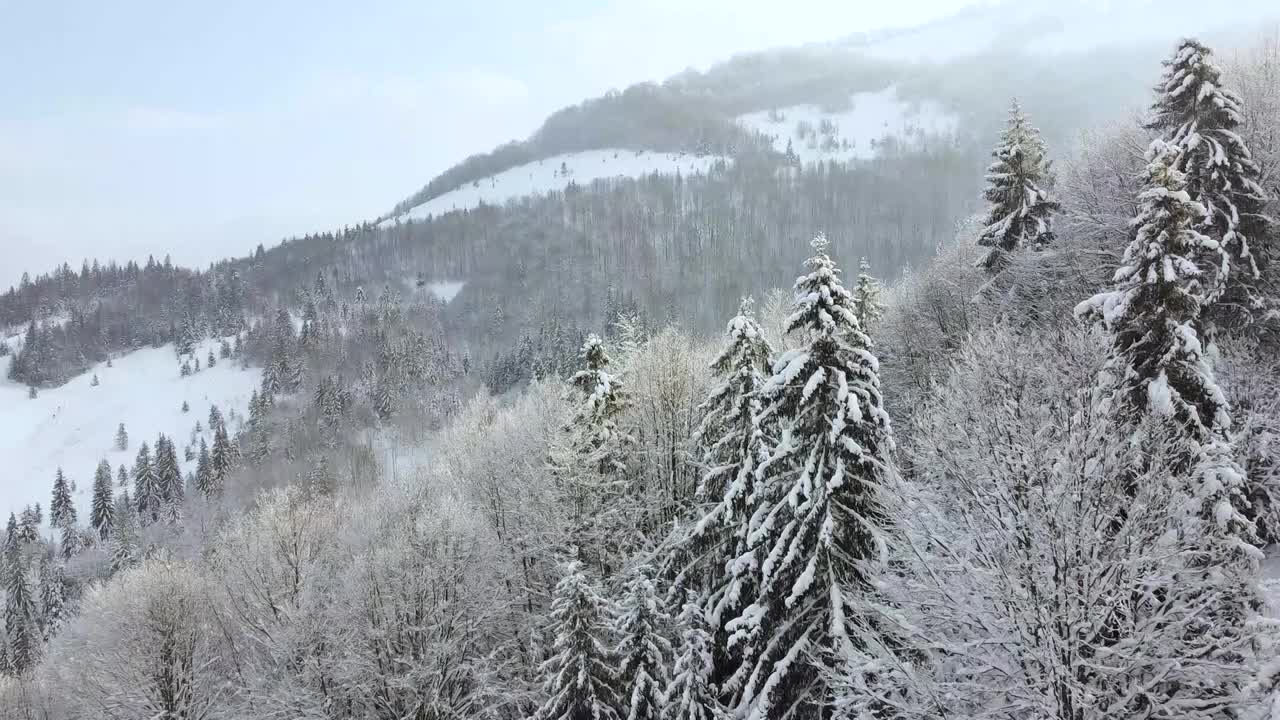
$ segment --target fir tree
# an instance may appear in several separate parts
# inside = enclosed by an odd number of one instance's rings
[[[633,441],[618,425],[618,419],[627,401],[622,382],[609,371],[610,360],[599,337],[591,334],[585,342],[581,353],[586,368],[574,374],[573,384],[584,396],[564,430],[566,437],[551,453],[550,464],[565,493],[577,542],[592,549],[592,563],[606,576],[615,566],[625,534],[636,532],[636,518],[625,516],[623,481],[626,465],[626,449]]]
[[[66,580],[63,566],[46,557],[41,560],[39,582],[39,624],[43,633],[43,639],[46,643],[54,636],[68,617],[66,605]]]
[[[129,438],[124,423],[119,423],[115,438],[115,449],[118,451],[127,451],[129,444]]]
[[[210,466],[211,462],[207,442],[201,437],[197,462],[196,479],[195,487],[199,491],[203,493],[205,488],[209,487],[210,479],[209,475],[211,471]]]
[[[706,589],[707,612],[717,630],[716,681],[725,677],[733,663],[726,654],[727,640],[722,623],[738,614],[755,586],[755,565],[737,560],[747,554],[749,528],[755,484],[755,471],[766,449],[764,437],[755,421],[761,409],[758,393],[772,360],[772,350],[755,320],[751,298],[743,299],[738,315],[729,321],[726,333],[729,342],[711,365],[717,382],[700,408],[701,421],[693,439],[701,450],[704,472],[694,498],[707,509],[693,528],[687,550],[702,573],[684,579]]]
[[[870,275],[870,265],[864,257],[860,263],[860,272],[853,292],[854,312],[864,332],[870,332],[874,324],[883,316],[884,306],[882,299],[882,287],[879,281]]]
[[[659,606],[652,581],[643,569],[636,573],[627,586],[616,625],[616,634],[620,639],[616,652],[619,663],[619,676],[623,700],[627,703],[626,720],[662,720],[665,706],[665,690],[669,682],[667,675],[667,658],[670,654],[670,644],[660,631],[669,620]]]
[[[728,713],[719,702],[717,690],[714,684],[715,664],[713,657],[713,641],[707,624],[704,607],[708,603],[700,597],[686,599],[678,620],[678,626],[681,632],[681,640],[674,663],[671,684],[666,694],[666,705],[662,720],[728,720]]]
[[[1194,258],[1217,243],[1197,230],[1207,211],[1187,194],[1179,146],[1156,141],[1149,152],[1148,176],[1133,237],[1116,277],[1116,288],[1079,304],[1077,314],[1100,321],[1110,335],[1112,348],[1100,385],[1104,398],[1098,409],[1115,417],[1119,428],[1155,428],[1156,437],[1134,432],[1133,443],[1155,447],[1172,437],[1172,457],[1163,456],[1183,515],[1170,518],[1172,533],[1189,548],[1186,582],[1204,587],[1206,609],[1192,625],[1197,655],[1222,658],[1216,674],[1187,677],[1152,686],[1151,694],[1196,697],[1201,708],[1225,710],[1248,680],[1249,629],[1262,602],[1256,591],[1257,564],[1253,523],[1248,519],[1245,474],[1236,462],[1230,436],[1231,420],[1226,398],[1216,383],[1212,361],[1203,344],[1201,274]]]
[[[33,507],[28,506],[24,509],[21,515],[21,520],[17,530],[19,540],[24,543],[33,543],[38,541],[40,536],[39,528],[43,520],[42,513],[38,504]]]
[[[1164,140],[1182,150],[1173,158],[1174,168],[1185,176],[1185,189],[1191,200],[1202,204],[1205,214],[1196,221],[1196,228],[1214,241],[1213,245],[1201,244],[1196,253],[1202,271],[1208,279],[1198,292],[1210,305],[1210,320],[1238,324],[1246,319],[1238,315],[1261,307],[1263,300],[1256,287],[1263,270],[1278,253],[1268,239],[1273,221],[1263,214],[1269,197],[1259,183],[1260,169],[1238,133],[1242,120],[1242,100],[1224,85],[1220,70],[1213,61],[1211,49],[1190,38],[1179,43],[1172,58],[1164,62],[1165,71],[1156,89],[1157,96],[1147,128],[1161,132]]]
[[[786,328],[801,344],[779,357],[760,392],[765,406],[757,422],[778,424],[778,443],[757,470],[760,502],[749,540],[760,563],[758,588],[751,604],[730,624],[731,642],[741,647],[742,663],[732,682],[748,720],[775,720],[828,703],[827,672],[848,650],[862,645],[861,595],[871,587],[870,571],[884,553],[880,488],[892,439],[879,388],[878,363],[856,317],[851,295],[840,283],[838,270],[826,253],[827,243],[821,236],[812,243],[816,254],[805,263],[810,272],[796,281],[794,310]]]
[[[62,528],[69,525],[74,525],[77,520],[77,513],[72,498],[68,482],[61,468],[57,468],[53,488],[50,509],[50,521],[55,528]]]
[[[105,540],[110,534],[113,522],[114,505],[111,468],[107,460],[102,460],[96,470],[94,480],[90,522],[93,529],[98,532],[101,539]]]
[[[142,517],[144,522],[154,522],[159,519],[159,514],[163,504],[163,498],[157,477],[149,446],[144,442],[139,449],[133,469],[134,479],[134,500],[137,511]]]
[[[111,572],[117,573],[134,565],[141,559],[141,530],[139,524],[139,517],[126,490],[118,498],[115,510],[116,522],[109,546]]]
[[[568,564],[555,590],[550,613],[551,631],[554,635],[551,657],[542,664],[544,702],[534,715],[534,720],[619,720],[619,698],[612,654],[605,642],[605,602],[579,563],[575,561]]]
[[[214,431],[214,441],[209,455],[208,468],[203,484],[198,483],[197,488],[206,498],[212,498],[221,494],[225,486],[226,478],[232,468],[235,459],[233,450],[224,424],[219,422]]]
[[[176,520],[183,501],[184,485],[175,447],[172,440],[160,434],[156,442],[155,469],[156,479],[162,511],[168,520]]]
[[[126,464],[122,463],[119,468],[117,476],[117,487],[122,488],[127,488],[130,475]]]
[[[995,160],[988,170],[984,196],[989,205],[984,228],[978,239],[979,246],[991,248],[979,264],[993,274],[1003,270],[1008,264],[1012,253],[1027,247],[1038,249],[1053,241],[1052,217],[1060,208],[1058,203],[1050,199],[1047,188],[1051,181],[1045,147],[1036,129],[1030,124],[1015,101],[1011,107],[1008,125],[993,153]]]
[[[41,634],[38,627],[37,608],[21,543],[12,541],[6,544],[4,559],[7,580],[5,603],[5,626],[9,644],[8,663],[14,675],[23,676],[34,667],[39,657]]]

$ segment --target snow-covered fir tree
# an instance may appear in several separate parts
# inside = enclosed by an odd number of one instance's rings
[[[672,680],[666,694],[666,705],[662,720],[728,720],[729,715],[720,702],[718,690],[714,684],[715,664],[714,657],[714,643],[706,618],[706,600],[695,596],[685,600],[677,620],[680,637],[672,669]]]
[[[103,459],[99,464],[95,472],[92,494],[90,522],[91,526],[99,535],[100,539],[105,540],[110,534],[113,522],[114,514],[113,479],[110,463]]]
[[[72,498],[69,484],[61,468],[57,468],[52,493],[50,508],[50,521],[54,527],[59,528],[75,524],[77,520],[77,513]]]
[[[1199,443],[1225,437],[1231,425],[1225,398],[1213,379],[1212,362],[1205,346],[1202,310],[1202,274],[1196,260],[1204,251],[1212,249],[1217,243],[1196,229],[1205,216],[1204,206],[1188,197],[1184,173],[1178,169],[1181,147],[1156,140],[1148,153],[1147,188],[1140,194],[1141,209],[1134,223],[1134,238],[1126,250],[1112,290],[1094,296],[1076,306],[1077,316],[1100,323],[1110,333],[1113,349],[1104,381],[1112,394],[1103,410],[1127,415],[1135,423],[1145,414],[1165,417],[1177,424],[1185,435]],[[1197,461],[1189,455],[1182,471]]]
[[[860,261],[859,274],[853,291],[854,309],[855,315],[859,321],[860,327],[866,332],[870,332],[874,324],[880,320],[884,313],[883,288],[881,284],[871,273],[871,267],[868,261],[864,258]]]
[[[1188,195],[1179,157],[1185,149],[1158,140],[1150,147],[1147,189],[1140,195],[1141,209],[1134,223],[1134,237],[1116,274],[1116,288],[1079,304],[1077,314],[1099,321],[1110,334],[1112,348],[1100,388],[1103,399],[1098,410],[1117,418],[1120,427],[1148,428],[1146,434],[1135,433],[1134,444],[1147,445],[1169,442],[1164,472],[1174,479],[1178,513],[1171,520],[1173,534],[1195,551],[1186,552],[1186,577],[1175,582],[1205,587],[1202,595],[1213,603],[1189,628],[1203,652],[1221,658],[1214,673],[1201,673],[1156,686],[1153,691],[1172,697],[1186,693],[1190,683],[1202,707],[1226,713],[1249,680],[1253,623],[1262,604],[1256,586],[1258,556],[1253,522],[1248,518],[1247,480],[1232,447],[1230,408],[1215,378],[1212,358],[1205,346],[1200,271],[1195,259],[1217,243],[1197,230],[1207,211]]]
[[[757,423],[777,422],[779,439],[757,471],[761,499],[749,541],[760,559],[759,586],[751,603],[729,624],[731,643],[741,646],[742,663],[732,682],[740,700],[740,710],[748,720],[775,720],[822,710],[830,701],[827,670],[864,642],[861,636],[869,630],[860,597],[872,586],[874,570],[886,552],[880,492],[893,442],[880,391],[877,361],[855,315],[852,296],[841,284],[838,269],[827,254],[828,242],[821,235],[813,241],[815,255],[806,262],[809,273],[796,280],[794,309],[786,328],[800,344],[778,358],[760,392],[764,406]]]
[[[5,634],[8,640],[8,664],[13,674],[20,676],[25,674],[35,666],[40,654],[41,638],[38,622],[36,599],[34,595],[23,543],[11,531],[8,535],[3,559],[7,581],[5,600]]]
[[[161,512],[168,521],[175,522],[180,518],[185,489],[174,441],[161,434],[156,441],[155,471],[161,502]]]
[[[115,449],[118,451],[124,451],[128,449],[129,443],[129,438],[124,423],[119,423],[115,437]]]
[[[163,498],[149,446],[145,442],[140,446],[133,468],[134,492],[134,500],[138,514],[142,517],[144,523],[150,523],[158,520],[163,506]]]
[[[130,475],[127,465],[123,462],[119,468],[117,475],[117,487],[122,488],[127,488]]]
[[[551,450],[550,467],[559,480],[567,502],[576,542],[595,568],[605,575],[616,569],[624,538],[635,533],[637,517],[627,517],[625,488],[626,450],[633,440],[619,425],[619,418],[626,404],[626,395],[621,380],[611,372],[609,357],[599,336],[591,335],[586,339],[581,352],[584,368],[575,373],[571,381],[581,395],[574,413],[564,430],[563,440]]]
[[[669,620],[659,603],[654,585],[647,568],[641,568],[634,572],[626,587],[619,609],[615,632],[619,640],[616,652],[619,664],[619,687],[625,711],[625,720],[662,720],[665,706],[665,691],[669,683],[667,658],[671,655],[670,643],[662,633]]]
[[[1184,174],[1186,194],[1204,207],[1205,215],[1196,222],[1196,228],[1214,241],[1215,246],[1205,245],[1196,250],[1201,271],[1207,278],[1199,292],[1209,302],[1210,321],[1238,325],[1248,320],[1249,313],[1262,309],[1265,299],[1257,293],[1261,272],[1278,252],[1270,237],[1273,221],[1264,215],[1268,195],[1259,183],[1260,169],[1240,135],[1243,112],[1242,99],[1225,86],[1221,71],[1212,58],[1212,51],[1195,39],[1182,40],[1165,66],[1147,127],[1161,133],[1164,140],[1179,147],[1181,152],[1174,156],[1174,168]]]
[[[117,573],[137,564],[142,559],[141,545],[142,535],[139,520],[139,516],[127,491],[124,491],[117,500],[115,511],[116,522],[108,546],[111,572]]]
[[[700,405],[701,420],[693,439],[700,451],[704,471],[695,495],[698,505],[707,509],[694,525],[686,545],[695,567],[701,569],[697,576],[683,578],[683,582],[706,590],[707,613],[719,636],[716,646],[717,681],[730,671],[733,661],[723,653],[728,644],[723,628],[724,621],[737,616],[745,602],[749,602],[758,565],[739,559],[748,556],[748,537],[755,483],[755,471],[766,450],[763,434],[755,421],[761,409],[758,392],[769,370],[773,352],[755,319],[753,301],[746,297],[726,328],[727,344],[711,365],[716,380],[706,400]]]
[[[618,689],[619,683],[614,657],[607,640],[607,604],[580,562],[572,561],[565,566],[563,576],[556,586],[550,612],[550,631],[554,637],[550,657],[541,666],[544,701],[534,716],[535,720],[619,720],[622,700]]]
[[[46,642],[53,637],[68,618],[68,610],[66,606],[66,578],[63,566],[47,557],[43,557],[40,564],[38,585],[39,605],[39,622],[42,632],[42,638]]]
[[[1053,241],[1053,216],[1061,207],[1050,197],[1048,190],[1052,180],[1045,146],[1037,130],[1032,126],[1015,100],[1010,110],[1008,125],[993,153],[994,161],[988,168],[984,196],[989,205],[984,228],[979,236],[978,245],[990,248],[979,264],[993,274],[1004,269],[1010,261],[1010,255],[1024,248],[1038,249]]]

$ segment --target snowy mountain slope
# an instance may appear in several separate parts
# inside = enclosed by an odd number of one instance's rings
[[[562,190],[571,183],[586,184],[596,180],[618,177],[640,177],[652,174],[706,174],[721,160],[730,161],[719,156],[700,156],[684,153],[671,153],[615,149],[604,149],[560,155],[516,167],[458,188],[418,205],[401,215],[382,221],[381,227],[393,226],[396,220],[418,219],[476,207],[481,204],[500,205],[517,198]]]
[[[785,153],[789,144],[794,154],[804,163],[832,160],[845,162],[873,157],[881,140],[890,137],[902,142],[914,143],[927,136],[949,135],[955,132],[959,120],[933,101],[913,104],[901,99],[893,86],[877,92],[856,93],[851,97],[849,109],[838,112],[827,112],[815,105],[802,105],[746,114],[735,118],[740,124],[772,138],[774,149]]]
[[[238,426],[230,417],[232,410],[242,416],[247,412],[249,397],[260,381],[260,370],[242,370],[233,360],[226,360],[183,379],[172,346],[139,350],[114,360],[111,368],[102,362],[62,387],[41,391],[36,399],[28,399],[28,390],[5,379],[12,356],[0,358],[0,512],[5,516],[35,502],[48,506],[55,471],[60,466],[77,487],[74,497],[82,520],[88,517],[93,475],[99,461],[107,459],[116,473],[121,464],[132,465],[142,441],[153,447],[157,434],[164,433],[174,439],[184,473],[194,469],[194,462],[184,461],[184,450],[192,441],[192,430],[199,420],[209,441],[207,421],[210,406],[216,404],[227,418],[230,431]],[[117,451],[113,445],[117,426],[123,422],[131,440],[127,451]],[[203,361],[211,349],[217,354],[218,341],[206,341],[196,353]],[[190,404],[190,413],[180,411],[184,401]],[[90,386],[95,373],[101,384]],[[13,347],[19,338],[7,339]]]

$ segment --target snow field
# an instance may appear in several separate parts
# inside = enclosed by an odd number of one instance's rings
[[[512,199],[563,190],[572,182],[582,185],[601,179],[624,177],[634,178],[654,174],[707,174],[718,160],[730,161],[720,156],[613,149],[603,149],[559,155],[519,166],[460,187],[417,206],[399,216],[400,220],[419,219],[477,207],[481,204],[501,205]],[[395,225],[396,217],[380,222],[380,228]]]
[[[247,415],[249,397],[260,381],[259,369],[242,370],[236,361],[220,359],[217,365],[183,378],[172,345],[138,350],[113,360],[113,368],[100,363],[60,388],[41,390],[35,399],[28,398],[28,389],[6,379],[11,356],[0,358],[0,513],[20,512],[24,506],[38,502],[47,510],[55,473],[59,466],[76,486],[73,496],[82,525],[88,520],[94,471],[101,459],[110,462],[114,477],[122,463],[131,467],[142,442],[153,447],[158,433],[173,438],[184,475],[196,465],[185,460],[185,448],[192,443],[192,430],[199,420],[207,443],[212,441],[207,428],[210,405],[218,405],[232,432],[239,425],[229,417],[233,410],[241,417]],[[124,423],[129,437],[129,449],[118,452],[113,445],[118,424]],[[206,340],[195,352],[203,367],[210,349],[217,356],[220,340]],[[190,413],[180,411],[184,401],[190,405]],[[90,385],[96,373],[100,385]],[[16,345],[16,338],[9,338],[10,346]]]
[[[833,160],[842,162],[873,158],[881,141],[890,137],[905,143],[917,142],[927,136],[950,135],[957,130],[958,120],[935,102],[911,103],[899,98],[895,87],[891,86],[880,91],[852,94],[850,108],[839,112],[827,112],[815,105],[792,106],[742,115],[737,118],[738,124],[771,137],[775,151],[786,152],[789,143],[793,153],[805,164]]]

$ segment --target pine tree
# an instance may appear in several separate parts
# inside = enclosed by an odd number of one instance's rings
[[[579,563],[575,561],[568,564],[555,590],[550,613],[551,630],[555,635],[552,647],[552,656],[542,664],[540,670],[544,678],[543,689],[546,699],[534,716],[534,720],[619,720],[619,698],[612,654],[605,643],[605,602]]]
[[[810,272],[796,281],[794,310],[786,329],[802,343],[778,358],[760,393],[765,406],[757,422],[778,424],[779,441],[757,471],[761,501],[749,541],[760,560],[759,587],[752,603],[728,625],[732,643],[741,646],[742,664],[732,680],[747,720],[775,720],[828,703],[827,672],[849,649],[861,646],[860,595],[871,587],[870,571],[884,554],[883,515],[879,494],[892,439],[879,388],[878,363],[854,313],[852,296],[840,283],[838,270],[826,253],[827,241],[820,236],[812,242],[816,254],[805,263]]]
[[[734,662],[725,652],[728,641],[723,629],[724,621],[737,616],[755,587],[754,575],[758,569],[754,564],[736,561],[747,554],[756,469],[766,449],[765,438],[755,420],[761,409],[758,393],[772,361],[773,352],[755,320],[751,298],[745,298],[737,315],[729,321],[726,332],[729,342],[711,365],[717,382],[700,408],[701,421],[693,439],[701,450],[704,472],[694,498],[707,509],[694,526],[686,549],[703,572],[682,581],[706,588],[707,613],[720,636],[716,645],[716,682],[726,676]]]
[[[234,463],[234,453],[224,424],[219,422],[214,430],[214,440],[212,448],[209,454],[208,471],[205,476],[203,485],[198,482],[197,489],[207,498],[212,498],[221,494],[225,486],[225,481]]]
[[[126,464],[122,463],[119,468],[117,476],[117,487],[122,488],[127,488],[130,475]]]
[[[117,521],[109,544],[111,572],[116,573],[133,566],[141,559],[141,530],[139,526],[139,517],[126,490],[118,498],[115,513]]]
[[[70,525],[74,525],[77,520],[77,513],[72,498],[68,482],[61,468],[57,468],[52,494],[50,509],[50,521],[55,528],[62,528]]]
[[[883,316],[884,306],[882,299],[882,287],[879,281],[870,275],[870,265],[864,257],[860,263],[860,272],[853,293],[855,315],[863,331],[869,333],[876,322]]]
[[[994,275],[1008,266],[1011,254],[1023,248],[1039,249],[1053,241],[1052,217],[1060,208],[1058,203],[1050,199],[1047,188],[1051,181],[1045,147],[1037,131],[1028,121],[1016,100],[1011,107],[1008,125],[993,153],[995,160],[988,168],[987,185],[984,196],[989,205],[984,228],[978,239],[979,246],[992,248],[978,264]]]
[[[582,346],[584,368],[573,375],[572,383],[584,396],[564,430],[565,438],[551,451],[550,464],[565,493],[577,542],[592,553],[591,562],[605,575],[615,568],[625,535],[636,531],[636,517],[626,517],[625,493],[622,487],[626,464],[626,449],[633,439],[618,426],[618,419],[627,401],[622,382],[609,371],[610,360],[599,337],[591,334]]]
[[[198,455],[195,486],[197,490],[203,493],[205,488],[210,486],[210,470],[211,461],[207,443],[202,437],[200,440],[200,449]]]
[[[1185,189],[1191,200],[1200,203],[1205,211],[1195,228],[1213,240],[1215,246],[1203,245],[1196,254],[1201,270],[1209,279],[1198,291],[1210,305],[1210,321],[1237,324],[1246,320],[1238,315],[1261,307],[1263,300],[1256,287],[1264,269],[1280,252],[1268,238],[1273,221],[1264,215],[1268,196],[1259,183],[1260,170],[1237,131],[1242,123],[1242,100],[1224,85],[1221,72],[1213,61],[1211,49],[1192,39],[1180,42],[1173,56],[1164,63],[1165,71],[1156,89],[1157,96],[1147,128],[1161,132],[1163,140],[1180,148],[1173,167],[1185,176]]]
[[[98,532],[101,539],[105,540],[110,534],[113,522],[114,505],[111,468],[107,460],[102,460],[96,470],[94,479],[90,521],[93,529]]]
[[[704,607],[708,601],[695,596],[686,599],[678,620],[678,626],[681,632],[681,641],[673,666],[672,681],[666,694],[666,705],[662,720],[728,720],[729,715],[720,703],[713,678],[716,671],[713,655],[713,640],[707,624]]]
[[[65,573],[61,564],[55,563],[46,557],[41,560],[38,590],[39,588],[39,625],[42,631],[42,638],[46,643],[55,635],[67,618]]]
[[[21,520],[17,530],[19,540],[24,543],[33,543],[38,541],[40,536],[39,528],[43,520],[42,513],[38,504],[34,507],[25,507],[21,515]]]
[[[144,523],[157,521],[163,503],[163,499],[149,447],[145,441],[139,449],[133,470],[134,478],[134,499],[137,511],[143,519]]]
[[[665,706],[665,690],[669,683],[666,660],[671,651],[670,644],[660,631],[669,620],[658,604],[655,589],[646,569],[642,569],[634,574],[626,589],[616,626],[616,634],[620,639],[616,652],[620,664],[619,675],[623,700],[628,702],[626,720],[662,720]]]
[[[1207,609],[1193,625],[1196,655],[1222,658],[1216,675],[1184,678],[1151,688],[1152,693],[1197,697],[1203,708],[1225,709],[1248,680],[1249,627],[1262,603],[1256,590],[1257,554],[1247,546],[1256,540],[1247,509],[1245,474],[1236,462],[1230,436],[1230,408],[1215,379],[1211,357],[1205,349],[1200,274],[1195,258],[1217,243],[1197,230],[1207,211],[1187,194],[1179,146],[1156,140],[1149,153],[1147,188],[1141,195],[1134,236],[1117,271],[1115,289],[1082,302],[1076,310],[1082,317],[1099,320],[1111,336],[1111,351],[1100,385],[1104,398],[1098,409],[1115,417],[1119,428],[1157,428],[1155,437],[1135,432],[1132,442],[1146,447],[1172,441],[1172,457],[1162,455],[1178,495],[1174,506],[1184,508],[1185,515],[1170,518],[1172,533],[1190,548],[1185,585],[1202,584]]]
[[[181,471],[173,441],[161,434],[156,440],[155,471],[162,513],[171,521],[176,521],[180,515],[180,511],[184,497],[184,486]]]
[[[5,628],[9,643],[8,663],[14,675],[23,676],[36,665],[41,645],[37,617],[37,609],[21,544],[15,541],[11,541],[6,544],[4,560],[7,580],[5,603]]]
[[[115,449],[118,451],[127,451],[129,444],[129,438],[124,423],[120,423],[115,436]]]

